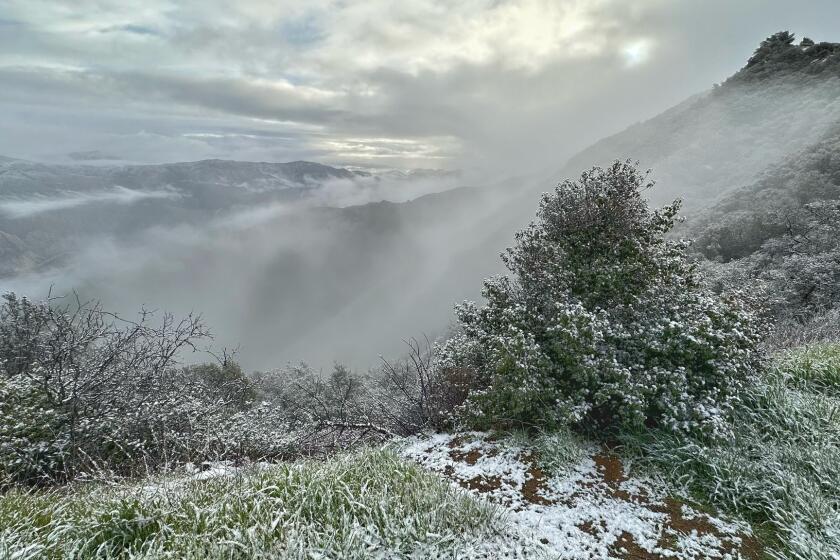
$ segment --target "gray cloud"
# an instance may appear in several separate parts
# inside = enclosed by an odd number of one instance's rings
[[[551,166],[591,141],[704,88],[735,70],[761,38],[784,27],[819,38],[828,37],[840,13],[837,2],[822,0],[797,5],[781,0],[646,1],[629,3],[617,0],[470,0],[453,4],[434,0],[346,2],[334,0],[247,1],[238,3],[87,0],[62,5],[44,0],[3,0],[3,31],[0,35],[0,107],[10,122],[0,134],[0,153],[46,160],[68,151],[112,151],[113,140],[121,146],[121,157],[141,162],[209,157],[292,159],[303,156],[330,163],[406,166]],[[82,122],[72,116],[96,107],[101,117]],[[147,137],[163,138],[167,149],[154,150]]]

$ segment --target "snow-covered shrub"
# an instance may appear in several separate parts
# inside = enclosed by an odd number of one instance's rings
[[[385,361],[381,367],[361,375],[338,363],[329,373],[314,369],[304,363],[269,372],[254,374],[255,385],[265,399],[264,407],[296,434],[300,451],[310,454],[321,454],[365,443],[414,434],[424,429],[441,427],[454,405],[447,404],[459,385],[449,385],[454,376],[444,377],[435,365],[431,343],[426,351],[418,343],[409,357],[393,361]]]
[[[475,386],[462,411],[466,420],[477,426],[500,425],[549,427],[569,424],[591,429],[660,425],[676,431],[715,434],[725,431],[725,421],[763,359],[758,347],[764,324],[737,293],[719,297],[701,288],[695,270],[686,257],[687,243],[666,238],[678,214],[679,202],[651,211],[641,193],[653,184],[631,162],[616,162],[607,169],[593,168],[576,181],[566,181],[542,198],[536,221],[516,235],[516,245],[501,256],[512,274],[484,281],[485,306],[467,302],[455,308],[463,331],[443,347],[443,362],[475,369]]]
[[[360,374],[338,363],[328,372],[316,370],[303,363],[268,372],[257,372],[251,375],[256,388],[288,426],[303,436],[302,442],[309,452],[320,453],[325,442],[332,448],[342,448],[352,444],[391,437],[412,435],[427,429],[444,429],[452,425],[454,418],[452,412],[465,400],[472,381],[472,370],[453,363],[450,356],[444,356],[436,345],[426,338],[423,342],[413,339],[407,342],[409,349],[407,354],[396,360],[383,360],[381,366]]]
[[[99,305],[77,302],[62,306],[60,301],[37,303],[7,293],[0,308],[0,483],[47,483],[94,475],[130,475],[158,471],[189,462],[262,460],[301,455],[319,455],[396,435],[407,435],[438,424],[464,390],[453,375],[440,376],[434,366],[431,345],[412,344],[409,356],[361,375],[339,365],[326,374],[303,365],[248,377],[225,352],[219,362],[181,366],[178,355],[209,335],[196,316],[179,321],[166,314],[157,325],[148,313],[128,322],[102,310]]]
[[[64,463],[70,443],[65,432],[60,428],[66,421],[61,412],[52,408],[32,381],[24,377],[11,378],[0,376],[0,487],[12,482],[22,480],[39,480],[50,478],[54,473],[64,471]]]
[[[238,363],[226,356],[217,363],[208,363],[194,364],[183,368],[181,373],[185,378],[185,384],[189,385],[193,390],[200,392],[206,401],[215,401],[227,407],[240,410],[247,409],[257,398],[257,393],[253,384],[242,370]]]
[[[427,429],[445,429],[451,427],[454,419],[453,414],[456,408],[464,402],[471,386],[473,373],[471,369],[460,367],[448,359],[443,362],[439,346],[425,339],[425,345],[414,339],[408,341],[409,351],[405,357],[393,362],[385,361],[377,373],[378,378],[374,392],[379,409],[394,427],[396,432],[406,436]]]
[[[219,389],[228,385],[210,386],[196,377],[193,370],[176,368],[178,355],[209,335],[196,316],[178,320],[166,314],[156,324],[149,313],[141,313],[137,321],[122,320],[102,310],[97,303],[86,304],[77,300],[68,306],[57,300],[38,303],[6,293],[0,306],[0,478],[0,482],[44,483],[98,473],[131,473],[187,459],[228,447],[219,433],[222,418],[231,415]]]

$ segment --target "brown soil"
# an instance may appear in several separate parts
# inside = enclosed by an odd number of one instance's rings
[[[465,439],[459,436],[454,438],[448,443],[448,447],[451,449],[456,449],[465,443]]]
[[[455,437],[448,443],[448,447],[452,450],[449,453],[450,458],[457,462],[462,462],[472,466],[476,464],[478,460],[484,455],[478,450],[473,450],[466,452],[459,449],[463,444],[467,443],[465,438],[460,437]],[[495,450],[491,450],[485,456],[490,457],[497,455]]]
[[[596,455],[594,458],[598,472],[602,474],[603,480],[607,484],[609,496],[626,501],[645,502],[645,498],[641,496],[636,497],[632,496],[626,491],[620,489],[621,483],[627,480],[621,460],[617,455],[606,451]]]
[[[478,476],[465,481],[459,481],[459,484],[464,487],[481,493],[487,493],[501,488],[502,479],[497,476],[483,477],[485,476]]]
[[[552,505],[554,502],[544,497],[544,493],[540,492],[546,487],[547,477],[543,471],[537,466],[536,459],[533,455],[529,455],[524,462],[530,464],[528,471],[528,478],[522,488],[522,494],[525,500],[531,503],[541,505]]]
[[[741,555],[750,560],[758,560],[765,557],[764,550],[764,546],[759,541],[759,540],[752,536],[742,536],[742,543],[740,549]]]
[[[590,522],[588,521],[581,524],[577,525],[577,528],[584,532],[588,533],[589,535],[596,536],[598,535],[598,531],[596,531],[595,526]]]
[[[700,512],[690,519],[684,518],[682,510],[682,503],[672,498],[666,498],[664,504],[652,506],[650,509],[668,514],[668,526],[681,533],[688,534],[695,532],[699,534],[710,534],[719,538],[724,546],[722,552],[734,555],[739,552],[744,557],[750,559],[762,558],[763,548],[755,538],[745,535],[739,535],[741,543],[733,542],[731,538],[721,533],[709,520],[708,516]],[[668,543],[660,542],[660,546],[664,546]]]
[[[714,525],[709,522],[707,516],[700,514],[690,519],[683,518],[682,509],[682,503],[670,498],[666,498],[664,504],[651,506],[651,510],[668,514],[669,518],[668,525],[674,529],[683,533],[690,533],[695,530],[698,534],[713,534],[719,537],[719,532]]]
[[[741,541],[740,545],[719,531],[709,520],[707,515],[700,513],[690,519],[684,517],[682,511],[682,502],[671,498],[666,498],[663,504],[649,504],[650,509],[668,515],[666,527],[683,534],[711,534],[721,539],[724,546],[722,552],[734,555],[738,553],[749,559],[757,559],[762,557],[762,548],[756,539],[745,535],[740,535]],[[648,503],[647,496],[634,496],[620,489],[620,484],[627,479],[620,458],[611,452],[605,451],[595,456],[594,460],[612,496],[621,500]],[[621,535],[614,547],[614,554],[621,558],[651,560],[665,558],[664,556],[646,551],[633,541],[632,536],[626,533]],[[664,535],[658,544],[659,548],[668,549],[672,543],[668,535]]]
[[[478,450],[473,450],[465,453],[454,449],[449,452],[449,456],[455,461],[465,463],[470,466],[475,465],[482,455]]]
[[[490,477],[478,476],[468,480],[454,478],[454,471],[453,466],[449,465],[444,468],[443,474],[456,482],[465,489],[473,490],[482,493],[486,493],[497,490],[501,487],[501,478],[496,476]]]
[[[624,558],[630,560],[664,560],[666,557],[656,553],[652,553],[644,549],[636,543],[629,533],[623,532],[610,551],[610,557]]]
[[[605,451],[596,455],[594,458],[598,471],[602,474],[604,480],[610,487],[616,487],[627,479],[620,458],[616,455]]]
[[[546,479],[541,470],[532,468],[528,472],[530,477],[525,483],[522,488],[522,492],[524,499],[530,503],[541,505],[552,505],[554,502],[540,495],[540,487],[544,484]]]

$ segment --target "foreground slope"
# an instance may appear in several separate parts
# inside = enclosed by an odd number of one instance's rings
[[[222,465],[195,474],[153,478],[135,483],[77,485],[69,490],[29,492],[11,490],[0,496],[0,557],[28,560],[39,558],[213,559],[232,558],[345,558],[557,559],[646,558],[757,558],[761,548],[747,524],[705,513],[669,497],[667,488],[654,480],[626,476],[617,457],[605,453],[585,454],[567,464],[559,458],[560,472],[544,472],[535,450],[511,440],[489,440],[484,434],[440,435],[417,437],[396,445],[404,459],[389,450],[366,450],[322,460],[273,465],[263,464],[240,468]]]
[[[761,558],[762,548],[747,524],[702,512],[671,496],[667,487],[654,479],[628,475],[618,455],[591,445],[570,444],[563,435],[543,438],[543,454],[527,443],[518,444],[479,433],[458,434],[440,434],[412,439],[403,451],[406,456],[476,495],[503,505],[511,523],[546,546],[548,557],[573,560],[613,558],[646,559],[671,558],[681,559],[706,558]],[[559,458],[552,454],[552,443],[576,450],[577,456]]]

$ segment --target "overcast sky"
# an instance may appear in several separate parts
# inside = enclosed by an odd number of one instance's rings
[[[840,41],[840,2],[834,0],[303,0],[0,0],[0,155],[52,161],[111,157],[127,161],[156,162],[217,158],[282,161],[305,159],[340,165],[455,168],[556,167],[576,149],[660,111],[728,76],[742,65],[763,37],[784,28],[817,40]]]

